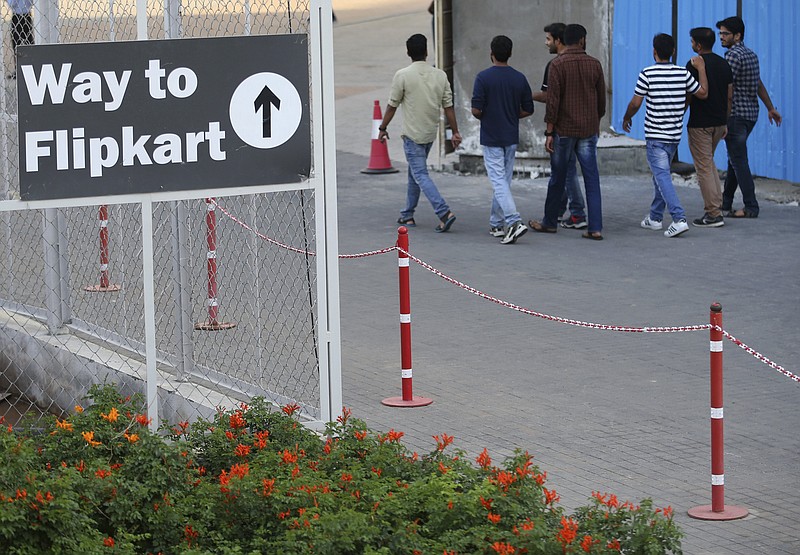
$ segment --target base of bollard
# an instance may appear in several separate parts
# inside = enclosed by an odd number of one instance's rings
[[[204,322],[199,322],[194,325],[194,330],[209,331],[217,331],[230,329],[235,328],[237,324],[232,322],[216,322],[206,321]]]
[[[392,407],[410,408],[415,407],[426,406],[433,403],[433,399],[424,397],[413,396],[411,400],[405,400],[401,397],[393,397],[384,399],[380,402],[384,405]]]
[[[121,285],[115,284],[111,284],[107,286],[93,285],[84,287],[84,291],[91,292],[117,292],[121,290]]]
[[[741,519],[748,516],[749,512],[746,508],[734,506],[726,505],[723,511],[716,512],[712,510],[712,505],[696,506],[688,510],[688,515],[693,518],[703,520],[720,521]]]
[[[361,171],[361,173],[366,174],[386,174],[399,173],[399,170],[391,166],[387,168],[367,168]]]

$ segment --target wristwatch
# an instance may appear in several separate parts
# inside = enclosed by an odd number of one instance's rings
[[[544,134],[546,137],[550,137],[554,135],[556,133],[553,131],[545,131]]]

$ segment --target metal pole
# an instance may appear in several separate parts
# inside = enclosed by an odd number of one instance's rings
[[[43,236],[45,259],[45,265],[44,269],[45,275],[47,323],[49,333],[53,335],[63,332],[61,317],[61,286],[59,274],[60,262],[58,247],[57,209],[49,208],[43,211]]]
[[[434,401],[430,398],[418,397],[413,397],[413,384],[411,337],[411,325],[409,259],[408,253],[409,247],[408,229],[402,225],[398,230],[397,248],[398,247],[400,323],[401,357],[402,397],[387,398],[382,401],[383,405],[399,407],[413,407],[429,405]]]
[[[174,335],[174,340],[178,350],[177,379],[186,380],[188,376],[193,370],[193,352],[190,289],[187,268],[189,260],[186,247],[183,225],[187,221],[185,203],[181,201],[171,203],[172,248],[173,254],[173,294],[175,310],[174,316],[176,324]]]
[[[713,303],[710,308],[710,392],[711,442],[712,504],[691,508],[688,512],[689,516],[697,519],[708,520],[732,520],[742,518],[748,515],[748,510],[741,507],[730,506],[726,507],[724,500],[724,472],[723,393],[723,342],[722,309],[720,303]]]
[[[147,415],[150,420],[149,429],[154,433],[158,431],[159,423],[156,335],[154,289],[154,259],[153,236],[152,201],[148,199],[141,204],[142,218],[142,250],[143,272],[143,288],[146,364],[146,391]]]
[[[206,331],[214,331],[234,328],[237,324],[230,322],[220,322],[218,319],[218,295],[217,272],[217,235],[216,230],[217,226],[214,199],[210,198],[206,198],[206,224],[207,228],[206,232],[207,248],[207,285],[208,307],[208,320],[204,322],[199,322],[194,325],[194,329]]]

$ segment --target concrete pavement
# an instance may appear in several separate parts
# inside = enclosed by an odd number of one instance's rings
[[[434,449],[433,434],[454,434],[456,446],[473,459],[485,446],[496,461],[518,449],[530,450],[568,509],[584,503],[595,489],[635,501],[650,496],[658,506],[671,505],[686,535],[683,544],[685,554],[799,553],[800,537],[794,514],[800,500],[799,385],[725,340],[725,444],[726,504],[748,507],[751,516],[735,522],[703,522],[687,517],[688,508],[710,503],[709,393],[708,332],[625,333],[575,327],[510,310],[475,296],[411,264],[414,392],[435,399],[428,408],[402,409],[383,407],[380,400],[401,394],[396,255],[390,254],[340,262],[341,284],[344,403],[376,430],[403,430],[407,446],[424,452]],[[800,230],[800,207],[763,200],[758,220],[728,220],[722,229],[693,229],[676,240],[638,228],[652,195],[648,175],[607,176],[601,167],[605,241],[584,241],[576,230],[561,230],[555,235],[529,233],[507,247],[487,234],[491,188],[484,177],[437,173],[434,178],[458,218],[449,234],[434,234],[435,217],[424,199],[417,212],[418,227],[411,231],[411,252],[450,276],[495,297],[549,315],[589,322],[635,326],[676,326],[707,323],[710,303],[722,303],[725,330],[792,372],[800,373],[797,332],[800,289],[797,234]],[[425,10],[336,27],[340,253],[362,252],[395,244],[398,214],[405,195],[405,166],[395,132],[389,153],[400,174],[373,177],[359,172],[368,162],[372,100],[385,101],[392,73],[405,62],[402,44],[412,32],[425,32],[430,22]],[[523,219],[542,217],[546,178],[515,180],[514,193]],[[691,218],[702,214],[701,194],[691,183],[678,182],[680,197]]]

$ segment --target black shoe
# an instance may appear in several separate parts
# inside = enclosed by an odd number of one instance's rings
[[[697,227],[720,227],[724,226],[724,221],[723,216],[712,217],[706,212],[703,217],[693,220],[693,225]]]

